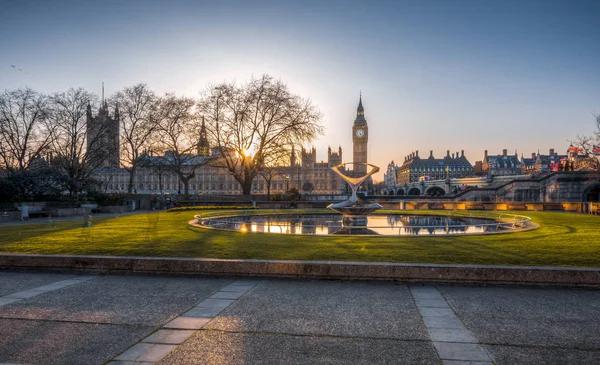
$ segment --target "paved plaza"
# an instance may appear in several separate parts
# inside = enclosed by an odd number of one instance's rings
[[[600,290],[588,289],[497,286],[429,285],[382,282],[303,281],[297,280],[169,276],[101,275],[86,273],[58,273],[2,271],[0,275],[0,364],[291,364],[592,364],[600,361]]]

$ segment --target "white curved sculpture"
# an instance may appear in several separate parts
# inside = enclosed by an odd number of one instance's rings
[[[357,191],[361,184],[369,177],[379,171],[379,167],[366,163],[343,163],[333,167],[332,170],[338,174],[341,178],[349,184],[352,190],[352,196],[346,201],[329,205],[328,208],[340,213],[343,215],[343,221],[344,226],[350,226],[354,227],[361,226],[366,226],[367,220],[367,215],[378,209],[383,208],[379,203],[369,203],[361,199],[357,195]],[[372,169],[363,176],[357,177],[348,177],[339,169],[348,165],[364,165]]]

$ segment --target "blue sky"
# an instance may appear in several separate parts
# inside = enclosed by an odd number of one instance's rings
[[[432,149],[437,157],[464,149],[471,163],[481,159],[486,148],[494,155],[504,148],[527,155],[538,150],[545,154],[550,147],[562,152],[577,134],[590,134],[593,129],[593,115],[600,112],[600,1],[518,1],[514,0],[376,1],[51,1],[4,0],[0,2],[0,90],[30,87],[46,93],[80,86],[99,94],[104,81],[107,95],[123,87],[143,81],[159,93],[170,91],[195,97],[210,84],[226,81],[245,81],[264,72],[286,81],[293,92],[311,98],[324,114],[326,134],[314,143],[319,159],[326,159],[327,145],[343,147],[345,160],[351,160],[351,128],[355,113],[360,90],[370,129],[369,160],[385,169],[389,161],[402,162],[405,155],[417,149],[424,156]]]

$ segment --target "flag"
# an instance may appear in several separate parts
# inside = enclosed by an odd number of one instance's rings
[[[600,155],[600,146],[594,145],[592,149],[592,153],[595,155]]]

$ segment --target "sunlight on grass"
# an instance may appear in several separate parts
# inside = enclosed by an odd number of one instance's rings
[[[600,217],[565,213],[526,212],[540,227],[535,230],[508,234],[432,237],[391,237],[299,236],[228,232],[190,227],[187,223],[199,212],[187,211],[181,212],[143,214],[94,220],[92,227],[86,229],[81,221],[66,221],[50,224],[7,226],[0,229],[0,251],[7,253],[82,254],[94,255],[195,257],[216,258],[273,259],[401,262],[465,264],[581,266],[600,267]]]

